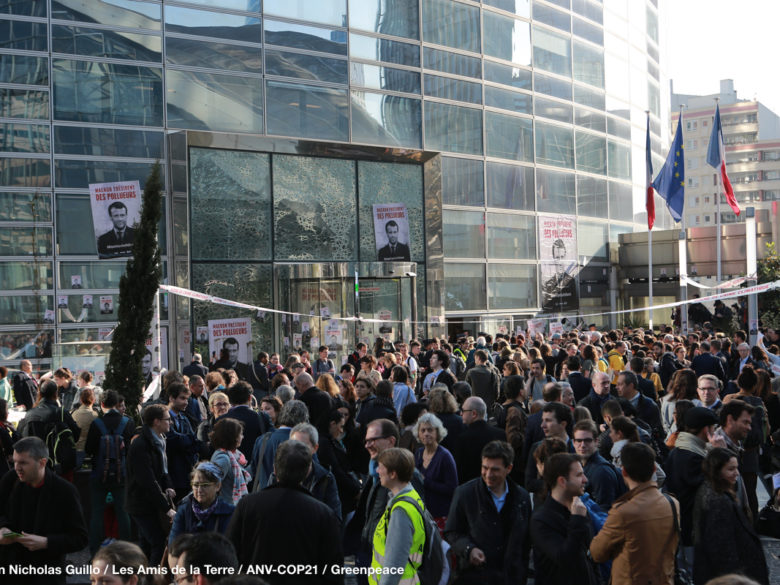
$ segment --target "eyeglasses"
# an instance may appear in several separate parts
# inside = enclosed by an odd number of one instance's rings
[[[716,387],[698,387],[699,390],[710,392],[714,392],[720,390]]]
[[[389,436],[378,436],[380,437],[366,438],[364,444],[366,445],[370,445],[374,443],[375,441],[389,438]]]
[[[212,404],[215,406],[229,406],[229,403],[227,402],[216,402]]]
[[[204,489],[217,485],[216,483],[210,482],[205,482],[203,483],[192,483],[191,486],[193,490],[196,489]]]
[[[581,439],[574,438],[573,441],[575,443],[583,443],[588,444],[594,442],[594,438],[579,438]]]

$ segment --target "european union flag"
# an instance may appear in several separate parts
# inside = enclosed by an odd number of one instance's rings
[[[666,200],[668,209],[676,223],[681,221],[683,212],[685,179],[684,168],[684,148],[682,130],[682,116],[680,116],[674,139],[670,151],[664,164],[659,173],[653,182],[653,186],[660,196]]]

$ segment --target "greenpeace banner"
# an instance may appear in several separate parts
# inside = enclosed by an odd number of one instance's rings
[[[99,258],[103,259],[131,256],[135,226],[140,222],[141,202],[141,193],[138,181],[90,184],[89,188],[94,230]]]
[[[373,204],[373,211],[375,242],[378,261],[410,261],[410,239],[407,210],[404,204],[390,203],[392,204]]]
[[[238,363],[242,365],[252,363],[252,353],[250,345],[252,338],[251,318],[240,318],[213,320],[208,320],[209,344],[209,352],[219,360],[222,349],[227,349],[229,356],[229,360],[234,367]]]
[[[546,312],[560,312],[578,309],[578,299],[576,291],[577,259],[576,218],[572,216],[549,216],[539,215],[539,254],[541,270],[542,310]]]

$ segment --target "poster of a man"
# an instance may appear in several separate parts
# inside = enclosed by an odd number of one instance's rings
[[[576,250],[576,223],[574,218],[568,216],[552,217],[542,216],[540,220],[540,241],[539,245],[541,265],[542,299],[542,309],[547,312],[559,312],[578,308],[576,288],[577,261]]]
[[[58,309],[67,309],[68,307],[68,297],[63,295],[57,296],[58,300]]]
[[[249,380],[251,375],[250,369],[248,365],[251,359],[251,347],[252,341],[251,324],[252,318],[236,318],[232,319],[212,320],[208,321],[209,339],[209,349],[217,359],[213,366],[215,368],[233,369],[241,380]]]
[[[71,288],[74,289],[81,289],[82,287],[82,280],[81,275],[75,274],[76,275],[71,275]]]
[[[83,295],[82,298],[82,307],[87,309],[91,309],[93,306],[93,296],[91,295]]]
[[[409,227],[406,206],[402,204],[377,204],[373,205],[374,218],[375,240],[378,261],[410,261],[411,257],[409,243]]]
[[[131,256],[134,234],[134,227],[140,220],[141,195],[138,181],[125,182],[90,184],[90,194],[93,219],[98,255],[101,259]]]
[[[100,296],[100,314],[113,314],[113,297],[109,296]]]
[[[147,349],[141,363],[142,367],[142,375],[144,380],[144,384],[147,386],[151,383],[153,375],[152,374],[152,364],[153,360],[151,351]]]

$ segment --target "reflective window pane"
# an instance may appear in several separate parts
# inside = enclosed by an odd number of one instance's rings
[[[59,262],[60,280],[60,288],[70,288],[71,276],[80,276],[83,289],[105,289],[118,288],[120,279],[126,268],[126,262],[114,262],[103,260],[100,261],[86,262]]]
[[[574,87],[573,98],[575,102],[581,105],[592,107],[601,110],[605,110],[605,92],[580,86],[575,84]]]
[[[534,101],[535,107],[535,114],[538,116],[548,118],[562,122],[568,123],[572,122],[573,110],[571,105],[555,101],[537,97]]]
[[[91,56],[146,61],[160,62],[162,53],[161,48],[161,37],[152,35],[146,35],[87,28],[52,25],[53,52]]]
[[[26,262],[0,262],[0,289],[5,290],[22,290],[26,289],[39,290],[47,290],[53,288],[52,262],[38,262],[34,263]]]
[[[162,126],[163,121],[162,108],[163,99],[162,74],[161,69],[124,65],[55,59],[52,65],[56,91],[54,97],[54,114],[56,119],[100,123]]]
[[[345,32],[311,26],[293,24],[266,19],[264,23],[266,44],[281,46],[342,55],[347,55],[347,37]]]
[[[0,324],[11,325],[31,324],[43,322],[45,311],[53,308],[53,297],[49,296],[6,296],[0,297]]]
[[[74,160],[55,160],[56,187],[87,189],[90,183],[96,183],[139,180],[142,189],[146,180],[152,169],[152,163],[134,163],[110,161]]]
[[[479,83],[475,83],[444,77],[425,74],[425,95],[434,97],[478,104],[482,104],[482,85]]]
[[[571,48],[570,39],[565,37],[534,26],[534,43],[533,48],[534,66],[560,75],[571,76]]]
[[[180,2],[199,5],[206,7],[215,7],[248,12],[260,12],[261,0],[179,0]]]
[[[592,259],[597,260],[608,260],[608,255],[607,245],[608,239],[608,228],[607,224],[582,221],[578,221],[578,250],[581,262],[586,263]]]
[[[399,238],[399,242],[409,245],[411,261],[425,262],[424,208],[423,199],[423,170],[421,165],[390,163],[367,161],[358,161],[358,184],[360,195],[359,222],[360,228],[360,261],[376,261],[378,255],[373,220],[373,204],[394,203],[405,205],[408,219],[409,237],[408,242]]]
[[[268,133],[286,136],[329,139],[345,141],[348,139],[348,100],[347,91],[288,83],[267,81]]]
[[[420,46],[412,44],[354,34],[349,34],[349,52],[351,58],[355,58],[393,63],[416,67],[420,67]]]
[[[46,23],[35,23],[22,21],[4,20],[0,20],[0,48],[33,51],[48,51]]]
[[[417,39],[419,38],[419,22],[418,0],[395,0],[391,2],[384,0],[349,0],[349,27],[358,29],[395,36]]]
[[[485,258],[485,233],[484,212],[478,212],[443,210],[442,214],[444,255],[448,258]]]
[[[535,135],[536,141],[536,161],[539,163],[565,167],[570,168],[574,168],[574,149],[573,134],[571,128],[563,128],[539,122],[537,122]]]
[[[261,43],[261,19],[247,16],[204,11],[176,6],[166,6],[165,15],[165,32],[172,32],[220,38],[231,40]]]
[[[488,269],[488,284],[490,309],[516,309],[531,308],[537,306],[537,270],[535,265],[519,265],[489,264]]]
[[[605,217],[605,205],[607,205],[607,181],[599,179],[578,175],[577,180],[577,214],[594,217]]]
[[[52,255],[52,248],[51,229],[39,227],[37,228],[22,228],[12,227],[0,229],[0,256],[31,256],[35,255],[48,256]]]
[[[509,116],[493,112],[486,112],[487,155],[521,161],[533,162],[534,153],[532,123],[532,119]]]
[[[608,173],[610,177],[625,179],[631,179],[631,151],[629,146],[618,143],[612,140],[608,140]]]
[[[167,36],[166,41],[166,61],[171,64],[199,67],[206,65],[210,68],[231,71],[237,71],[253,73],[260,73],[263,69],[261,48],[248,46],[173,37]]]
[[[48,59],[45,57],[35,57],[22,55],[0,54],[0,82],[27,85],[48,85]]]
[[[481,79],[481,59],[458,54],[447,51],[424,47],[424,53],[425,67],[429,69],[433,69],[447,73]]]
[[[565,214],[572,214],[576,213],[575,178],[573,173],[564,173],[542,169],[537,169],[537,212],[549,212]]]
[[[125,130],[90,127],[54,126],[54,147],[56,153],[61,154],[149,158],[156,159],[163,157],[163,142],[164,136],[162,132]]]
[[[47,14],[46,0],[0,0],[0,14],[10,14],[24,16],[45,17]]]
[[[266,74],[275,75],[334,83],[348,84],[348,61],[341,59],[336,59],[305,54],[267,50],[265,51]]]
[[[633,221],[633,204],[632,189],[630,185],[610,181],[608,186],[609,192],[609,217],[616,220],[629,221]]]
[[[421,130],[422,124],[421,101],[417,99],[360,91],[351,91],[352,111],[352,141],[388,146],[398,146],[414,148],[420,148],[422,141]]]
[[[357,260],[356,184],[355,161],[284,155],[274,155],[272,161],[273,173],[274,223],[274,252],[276,260]],[[319,198],[312,200],[310,193],[319,193]]]
[[[608,134],[627,140],[631,140],[631,125],[627,122],[626,122],[612,118],[607,118],[607,130]]]
[[[38,119],[49,119],[49,93],[45,91],[0,88],[0,117],[13,118]]]
[[[192,235],[191,252],[192,260],[228,260],[232,259],[271,260],[271,242],[269,236],[271,224],[270,215],[271,205],[270,158],[268,154],[249,152],[198,148],[190,148],[190,169],[191,231]]]
[[[604,46],[604,35],[603,28],[574,16],[572,32],[576,35],[588,40],[596,44]]]
[[[582,43],[574,41],[573,79],[604,89],[604,57],[603,50],[593,48]]]
[[[421,94],[420,72],[412,71],[374,65],[370,65],[352,61],[349,66],[352,85],[384,90],[418,94]]]
[[[469,6],[450,0],[425,0],[423,4],[423,38],[425,42],[448,46],[467,51],[480,52],[479,7]]]
[[[485,105],[507,110],[518,113],[532,114],[532,98],[530,94],[489,86],[485,86]]]
[[[51,212],[51,197],[50,193],[36,192],[37,193],[7,192],[0,191],[0,218],[6,219],[13,218],[13,221],[35,221],[50,222],[52,217]]]
[[[73,2],[61,2],[52,0],[52,18],[129,27],[134,28],[143,28],[160,31],[161,5],[152,3],[129,0],[92,0],[88,2],[77,3]]]
[[[484,72],[485,80],[521,89],[532,90],[532,75],[530,70],[484,60]]]
[[[531,56],[530,27],[529,23],[487,11],[483,11],[483,20],[484,54],[522,65],[530,65]]]
[[[565,81],[545,75],[534,73],[534,89],[536,93],[541,93],[562,99],[568,100],[572,100],[572,85],[569,81]]]
[[[605,137],[584,132],[576,131],[576,169],[600,174],[606,174],[606,141]]]
[[[534,172],[532,167],[526,167],[522,166],[487,162],[487,206],[492,207],[533,211],[535,207],[534,202]]]
[[[347,0],[319,0],[314,3],[308,0],[263,0],[263,12],[268,15],[279,16],[298,20],[302,20],[337,26],[346,26],[346,19],[347,15],[346,8]]]
[[[606,132],[606,119],[605,115],[580,108],[575,109],[575,124],[584,128],[587,128],[595,131]]]
[[[495,7],[507,11],[512,12],[517,15],[528,18],[530,17],[530,0],[483,0],[483,4]]]
[[[431,102],[425,102],[425,147],[430,150],[439,150],[469,154],[482,154],[482,110]]]
[[[51,173],[49,160],[43,159],[0,158],[0,186],[17,187],[47,187],[51,185]]]
[[[50,148],[49,126],[40,125],[4,123],[0,123],[0,150],[8,152],[39,153],[49,152]]]
[[[487,217],[488,237],[488,258],[525,259],[536,260],[536,221],[534,216],[499,214],[489,213]]]
[[[478,160],[442,157],[441,161],[442,167],[442,194],[443,202],[447,204],[480,206],[484,205],[484,187],[483,162]]]
[[[487,308],[486,301],[485,264],[462,264],[444,263],[444,275],[446,295],[445,304],[445,309],[449,311],[474,310],[483,310]]]
[[[167,120],[170,127],[217,131],[261,133],[263,125],[262,82],[258,77],[243,77],[185,71],[168,70],[166,75],[167,95]]]
[[[603,8],[601,4],[597,4],[588,0],[572,0],[572,11],[576,13],[600,24],[603,24]]]
[[[558,10],[535,1],[533,5],[533,20],[552,26],[566,32],[570,32],[571,28],[571,17],[568,13]]]

